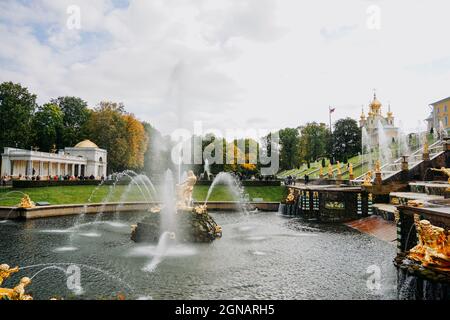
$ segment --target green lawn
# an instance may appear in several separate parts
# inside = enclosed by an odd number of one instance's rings
[[[308,168],[306,164],[303,165],[298,169],[287,170],[279,173],[277,176],[280,178],[285,178],[289,175],[297,176],[295,177],[299,178],[303,178],[307,174],[312,178],[319,178],[320,168],[322,165],[322,161],[318,161],[316,162],[310,163],[310,168]],[[355,168],[354,172],[356,177],[360,174],[362,174],[362,170],[356,167],[361,164],[362,160],[361,156],[356,156],[347,160],[353,164],[354,168]],[[328,171],[329,160],[326,160],[326,166],[324,169],[324,174],[326,175]],[[343,173],[346,170],[346,164],[341,164]],[[336,170],[336,165],[333,165],[333,170]],[[348,177],[348,173],[346,176],[344,173],[344,178]]]
[[[129,201],[144,201],[145,198],[136,186],[132,187],[125,197],[126,186],[116,186],[114,189],[108,186],[104,186],[97,188],[94,186],[65,186],[63,187],[54,187],[32,188],[22,189],[0,188],[0,206],[13,206],[18,204],[23,195],[22,192],[28,194],[33,202],[48,202],[51,204],[72,204],[108,202],[118,202],[122,200]],[[277,187],[271,186],[269,187],[247,187],[246,189],[251,199],[256,198],[261,198],[265,201],[272,201],[279,202],[283,197],[285,192],[283,187]],[[210,197],[210,201],[232,201],[233,199],[225,186],[217,186]],[[209,186],[196,186],[194,190],[194,199],[201,201],[205,200]]]

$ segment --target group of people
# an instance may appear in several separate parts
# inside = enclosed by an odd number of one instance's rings
[[[0,180],[0,185],[4,187],[6,186],[8,182],[12,180],[12,177],[9,176],[5,174],[5,175],[2,176]]]
[[[288,186],[295,185],[296,179],[297,179],[296,176],[288,175],[285,179],[284,184]]]
[[[273,175],[268,176],[264,176],[260,174],[253,175],[240,173],[241,172],[233,172],[234,175],[241,181],[245,181],[249,180],[254,181],[271,181],[276,180],[276,177]],[[204,173],[197,176],[197,178],[200,182],[201,180],[205,181],[210,180],[210,181],[214,180],[215,176],[213,174],[209,174],[205,172]]]
[[[41,177],[40,175],[32,175],[32,176],[19,174],[18,179],[18,180],[33,181],[39,181],[43,180],[52,181],[75,181],[92,180],[96,180],[96,177],[93,175],[89,176],[77,175],[58,175]],[[8,182],[13,180],[13,177],[5,174],[5,175],[1,177],[0,181],[2,186],[6,186]],[[103,181],[106,177],[102,176],[99,179]]]

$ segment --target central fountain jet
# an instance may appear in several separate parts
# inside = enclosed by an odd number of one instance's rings
[[[192,196],[197,179],[193,172],[189,170],[186,180],[176,186],[176,198],[174,195],[172,181],[170,171],[166,176],[166,187],[164,191],[164,200],[161,206],[152,207],[149,211],[151,215],[145,218],[143,221],[132,227],[132,240],[136,242],[157,242],[164,233],[169,232],[172,239],[181,242],[210,242],[222,236],[222,229],[208,213],[206,204],[194,206],[194,202]]]

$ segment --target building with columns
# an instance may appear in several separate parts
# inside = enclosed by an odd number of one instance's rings
[[[107,151],[99,148],[96,144],[88,140],[84,140],[73,147],[67,147],[55,153],[50,153],[6,147],[2,155],[1,170],[1,175],[11,176],[14,178],[21,176],[39,176],[43,179],[47,179],[50,176],[83,176],[88,177],[93,176],[98,179],[102,176],[106,177],[107,169]]]
[[[370,104],[369,109],[367,118],[363,108],[360,118],[360,127],[366,129],[369,136],[373,144],[378,144],[379,140],[379,130],[381,124],[384,134],[393,141],[397,141],[399,134],[399,128],[395,126],[393,112],[391,112],[390,105],[386,116],[383,115],[382,110],[382,106],[381,102],[377,98],[375,93],[373,100]]]

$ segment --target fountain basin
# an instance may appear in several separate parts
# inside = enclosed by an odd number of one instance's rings
[[[105,213],[128,212],[145,211],[151,206],[159,204],[159,202],[128,202],[126,203],[110,203],[104,204],[100,203],[80,204],[54,205],[30,208],[31,209],[20,209],[16,207],[0,207],[0,219],[33,219],[51,217],[77,215],[83,213],[92,214],[96,214],[101,212]],[[216,211],[236,211],[240,210],[240,206],[238,202],[229,201],[213,202],[209,201],[208,204],[208,209]],[[277,202],[251,202],[250,206],[261,211],[278,211],[279,203]],[[203,202],[195,202],[194,205],[203,204]]]
[[[222,236],[221,228],[208,213],[198,214],[192,211],[178,210],[176,214],[176,219],[177,223],[173,230],[169,230],[169,232],[173,232],[176,242],[211,242]],[[164,232],[161,228],[161,213],[153,213],[142,221],[133,226],[132,229],[131,239],[136,242],[157,243]]]

